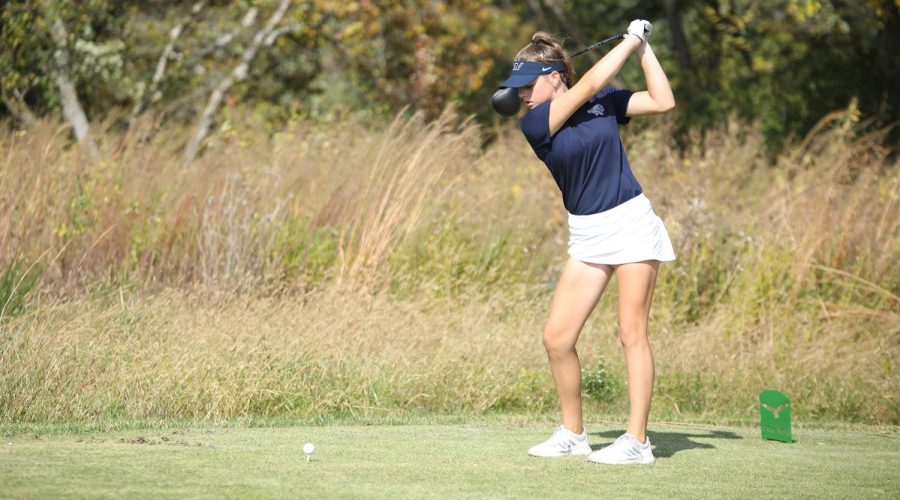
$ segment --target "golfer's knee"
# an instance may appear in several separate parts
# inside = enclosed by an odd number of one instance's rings
[[[574,351],[574,343],[568,340],[571,336],[567,331],[550,328],[545,328],[543,336],[543,343],[548,356],[555,357],[563,356],[569,354]]]
[[[626,349],[631,347],[642,346],[648,343],[647,332],[647,322],[641,319],[627,318],[619,321],[620,331],[620,340],[622,344]]]

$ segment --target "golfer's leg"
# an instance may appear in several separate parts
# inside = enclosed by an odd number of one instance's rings
[[[654,380],[654,362],[648,339],[648,327],[649,313],[659,265],[658,261],[646,261],[616,267],[616,274],[619,292],[619,313],[620,337],[626,359],[630,408],[627,432],[637,437],[640,442],[646,442],[646,431]]]
[[[597,303],[612,275],[613,270],[611,266],[586,263],[570,258],[559,280],[552,300],[550,313],[544,331],[543,339],[560,402],[563,426],[579,434],[583,431],[581,397],[581,367],[575,345],[584,324]]]

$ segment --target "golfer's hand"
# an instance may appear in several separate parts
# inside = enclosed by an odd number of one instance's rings
[[[650,31],[650,24],[648,21],[637,19],[631,22],[628,27],[627,32],[629,34],[639,37],[642,41],[646,41],[649,35]]]

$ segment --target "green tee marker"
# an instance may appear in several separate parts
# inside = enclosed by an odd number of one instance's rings
[[[782,441],[788,443],[792,443],[791,426],[790,418],[791,412],[789,398],[782,392],[775,390],[766,390],[761,392],[759,396],[762,439]]]

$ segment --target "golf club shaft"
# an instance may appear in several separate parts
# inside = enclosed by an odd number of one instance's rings
[[[593,49],[597,48],[607,43],[624,38],[626,34],[618,34],[595,43],[589,46],[579,50],[571,55],[571,57],[574,57]]]

